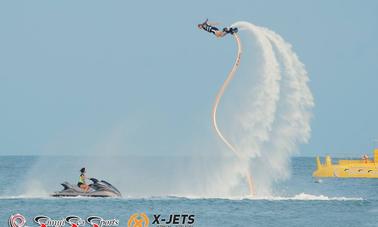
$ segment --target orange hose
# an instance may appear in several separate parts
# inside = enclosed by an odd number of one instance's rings
[[[240,39],[237,34],[233,35],[236,41],[238,49],[237,54],[237,56],[234,64],[226,79],[222,85],[216,96],[212,111],[213,126],[217,134],[220,138],[233,153],[242,161],[243,157],[241,153],[237,151],[235,147],[225,138],[219,129],[217,122],[216,116],[218,107],[221,99],[226,89],[230,82],[234,77],[237,69],[240,63],[241,56],[242,52],[242,46],[240,40]],[[254,195],[254,187],[251,174],[248,169],[247,171],[247,181],[249,189],[251,195]]]

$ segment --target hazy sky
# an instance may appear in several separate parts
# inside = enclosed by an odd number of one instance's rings
[[[301,155],[309,156],[328,153],[358,156],[370,152],[378,135],[378,106],[377,102],[378,70],[378,1],[302,1],[156,1],[123,1],[119,0],[101,1],[46,1],[0,1],[0,154],[85,154],[100,153],[104,151],[127,154],[181,154],[189,149],[206,150],[206,145],[218,141],[211,128],[210,115],[213,99],[233,61],[235,48],[233,41],[225,39],[217,40],[197,29],[196,24],[207,18],[227,25],[237,21],[244,20],[274,30],[292,44],[293,48],[307,68],[311,81],[309,85],[315,97],[314,117],[312,121],[312,137],[308,145],[301,146]]]

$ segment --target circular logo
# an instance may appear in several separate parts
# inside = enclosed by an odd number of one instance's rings
[[[15,214],[11,216],[10,215],[9,222],[9,227],[24,227],[26,223],[26,220],[24,216],[20,214]]]
[[[139,213],[141,214],[136,213],[132,215],[131,215],[128,221],[128,227],[148,227],[149,223],[149,221],[148,216],[144,213]]]

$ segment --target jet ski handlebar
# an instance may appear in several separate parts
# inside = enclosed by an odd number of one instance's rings
[[[95,184],[98,182],[100,181],[95,178],[90,178],[90,180]]]

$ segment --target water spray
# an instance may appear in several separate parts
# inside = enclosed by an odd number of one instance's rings
[[[244,171],[251,195],[262,194],[270,195],[273,183],[288,178],[290,174],[290,158],[298,149],[299,143],[305,143],[309,140],[311,132],[310,121],[312,115],[311,111],[314,105],[314,101],[308,85],[308,76],[303,64],[292,49],[291,45],[284,40],[281,36],[267,28],[261,27],[248,22],[237,22],[230,27],[236,27],[241,31],[246,31],[246,40],[255,44],[256,49],[253,53],[253,59],[258,61],[257,65],[250,64],[246,65],[252,74],[243,76],[253,77],[253,82],[245,92],[248,101],[242,105],[243,109],[235,112],[237,120],[235,130],[231,133],[233,142],[226,138],[218,128],[216,116],[218,107],[223,94],[234,77],[239,66],[242,52],[242,45],[238,35],[234,34],[238,49],[236,60],[226,79],[217,94],[213,108],[212,117],[214,127],[217,134],[223,142],[238,158],[240,162],[247,163],[248,167]],[[253,170],[253,182],[251,172]]]

